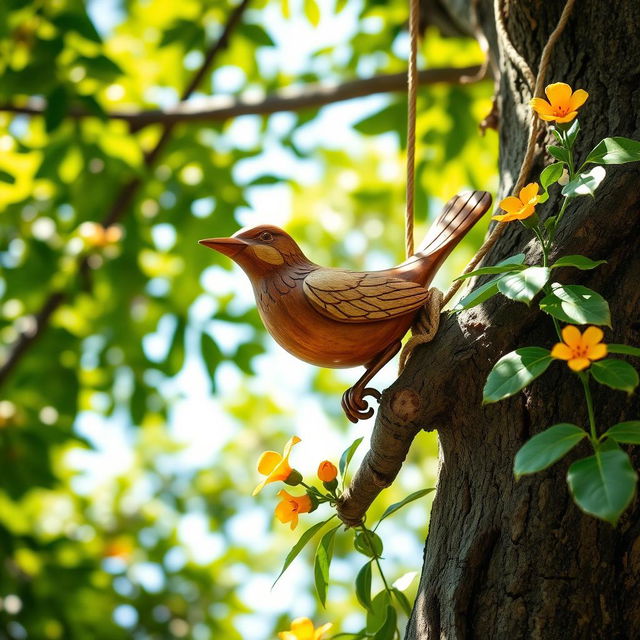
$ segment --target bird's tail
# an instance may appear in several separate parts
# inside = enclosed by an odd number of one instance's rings
[[[402,265],[404,272],[415,272],[415,278],[428,284],[439,267],[469,230],[490,208],[492,201],[491,195],[484,191],[468,191],[457,195],[449,200],[432,226],[415,254]]]
[[[487,211],[491,207],[492,197],[487,191],[468,191],[457,195],[449,200],[432,226],[416,253],[423,255],[432,255],[444,252],[448,255],[464,236]]]

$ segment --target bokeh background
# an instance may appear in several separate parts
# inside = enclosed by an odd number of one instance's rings
[[[295,533],[273,519],[274,484],[252,499],[256,460],[264,449],[280,450],[292,433],[302,438],[291,460],[311,480],[322,458],[335,461],[354,438],[365,436],[353,468],[364,454],[373,421],[351,425],[340,412],[340,395],[362,372],[321,370],[295,360],[270,341],[259,322],[248,281],[229,260],[195,244],[199,238],[231,234],[241,226],[268,223],[285,226],[315,263],[359,269],[384,268],[403,260],[405,96],[383,93],[320,108],[177,125],[150,167],[144,159],[163,133],[160,123],[133,129],[108,113],[173,108],[214,42],[219,38],[236,3],[225,0],[167,2],[163,0],[3,0],[0,6],[0,359],[5,367],[16,345],[27,336],[28,347],[2,377],[0,389],[0,638],[21,640],[167,638],[268,640],[297,615],[334,623],[334,632],[355,631],[364,620],[351,585],[363,558],[348,552],[351,533],[338,536],[326,611],[313,597],[311,552],[299,557],[274,589],[270,589],[289,548],[308,525],[327,515],[323,509],[304,517]],[[253,0],[189,101],[249,97],[257,102],[280,88],[338,84],[359,77],[405,72],[408,52],[407,2],[398,0]],[[477,124],[490,110],[492,83],[487,80],[463,85],[440,84],[421,88],[418,102],[417,239],[450,196],[468,187],[496,191],[496,134],[479,135]],[[422,499],[381,526],[387,575],[393,580],[421,568],[423,542],[428,529],[429,499]],[[434,434],[420,434],[398,479],[373,505],[373,517],[409,492],[436,484],[437,446]],[[472,38],[447,37],[429,26],[420,47],[420,67],[460,67],[480,63],[484,56]],[[480,245],[486,221],[467,236],[434,283],[444,288]],[[101,226],[125,185],[135,183],[131,199],[106,235]],[[395,378],[393,363],[374,382],[381,389]],[[37,313],[53,300],[53,311],[39,324]]]

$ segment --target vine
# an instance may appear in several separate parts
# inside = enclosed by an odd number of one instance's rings
[[[541,293],[537,306],[552,320],[559,341],[551,349],[537,346],[523,347],[504,355],[494,366],[487,379],[483,392],[483,403],[488,404],[513,396],[545,372],[555,360],[565,361],[571,371],[580,381],[588,418],[588,428],[569,423],[556,424],[531,438],[516,454],[513,471],[517,477],[542,471],[559,460],[586,438],[590,444],[594,455],[574,461],[568,469],[567,480],[574,501],[584,512],[615,525],[632,500],[636,488],[637,474],[621,444],[640,444],[640,420],[622,422],[605,429],[596,422],[591,383],[604,385],[612,389],[632,393],[639,384],[637,370],[626,361],[607,357],[612,354],[640,356],[640,348],[621,344],[604,344],[601,326],[612,327],[608,302],[598,293],[584,286],[551,281],[554,271],[562,266],[591,271],[606,262],[581,255],[563,256],[550,265],[549,261],[558,225],[576,198],[593,195],[606,176],[605,166],[640,161],[640,142],[620,137],[604,138],[579,165],[574,146],[581,127],[576,113],[588,98],[587,92],[580,89],[574,92],[566,83],[555,83],[545,87],[548,100],[533,98],[530,105],[542,120],[555,123],[550,128],[558,144],[547,146],[547,152],[556,161],[543,168],[539,183],[529,183],[515,195],[505,198],[499,205],[506,212],[493,218],[502,222],[519,221],[534,234],[541,247],[542,264],[529,266],[524,263],[524,254],[513,255],[494,266],[478,269],[460,277],[465,278],[490,274],[498,274],[461,300],[455,311],[471,308],[499,293],[515,301],[529,305]],[[549,191],[557,182],[561,187],[562,203],[557,213],[541,220],[535,208],[549,200]],[[579,325],[589,325],[581,332]]]

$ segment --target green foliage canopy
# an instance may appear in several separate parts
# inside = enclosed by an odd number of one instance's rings
[[[271,612],[248,615],[256,606],[241,585],[262,575],[273,578],[290,539],[286,530],[265,538],[273,504],[248,498],[255,479],[251,460],[303,427],[301,411],[265,391],[264,351],[275,357],[239,277],[227,260],[195,245],[202,236],[233,234],[243,223],[284,223],[316,262],[360,268],[384,266],[403,258],[403,155],[406,99],[394,94],[323,109],[175,126],[154,163],[144,161],[164,133],[159,123],[136,130],[108,114],[174,106],[226,24],[234,5],[224,0],[95,2],[6,0],[0,7],[0,104],[19,106],[45,104],[41,117],[0,111],[0,364],[23,334],[38,333],[0,389],[0,638],[64,638],[266,638],[283,625]],[[405,69],[405,2],[306,3],[292,3],[286,19],[278,2],[253,1],[193,96],[234,96],[247,91],[263,94],[295,84],[346,80],[357,76],[401,72]],[[495,188],[496,138],[480,139],[475,124],[489,109],[490,82],[464,86],[436,85],[420,92],[417,223],[424,226],[429,212],[461,188]],[[337,401],[347,378],[334,372],[304,368],[303,392],[325,417],[315,428],[333,430],[337,443],[368,431],[347,432]],[[430,31],[420,51],[427,66],[464,66],[481,60],[473,41],[445,40]],[[426,439],[408,489],[424,486],[434,472],[434,441]],[[95,224],[117,210],[122,240],[99,242]],[[328,608],[337,627],[349,613],[349,602],[328,593]],[[484,231],[477,228],[453,259],[453,271],[465,263]],[[187,440],[204,430],[212,434],[198,457]],[[252,541],[237,532],[256,520],[263,535]],[[39,328],[37,315],[52,297],[56,303]],[[118,209],[124,186],[133,184],[131,203]],[[389,490],[386,504],[402,499],[406,486]],[[193,405],[193,385],[201,391],[196,409]],[[311,576],[297,578],[310,589]]]

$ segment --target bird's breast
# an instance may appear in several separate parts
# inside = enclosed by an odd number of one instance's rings
[[[390,344],[400,339],[411,325],[415,311],[395,318],[372,322],[348,323],[329,318],[318,312],[308,300],[303,290],[304,277],[289,273],[269,278],[254,284],[254,291],[259,312],[265,327],[274,339],[287,351],[300,359],[317,366],[333,368],[341,368],[365,365],[371,361]]]

